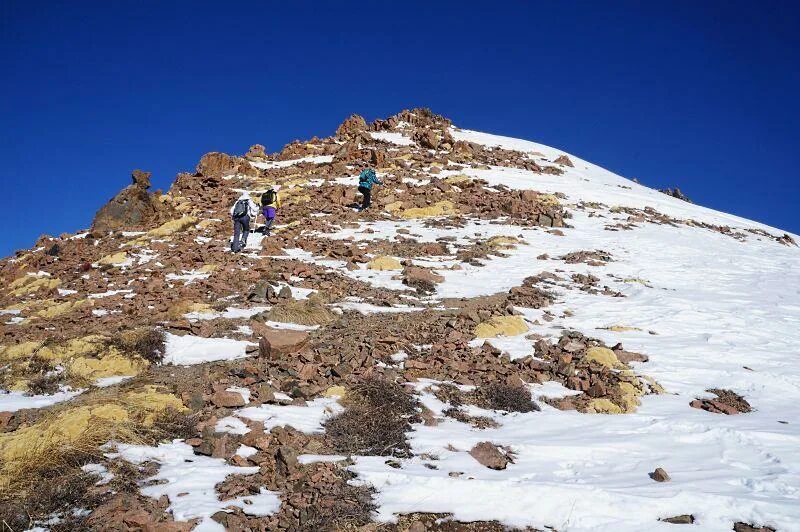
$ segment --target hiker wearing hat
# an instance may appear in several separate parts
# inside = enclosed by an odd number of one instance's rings
[[[241,196],[236,201],[230,210],[234,228],[233,237],[231,244],[231,251],[235,253],[242,251],[246,245],[250,230],[250,222],[255,220],[258,213],[258,205],[252,200],[247,192],[243,192]]]
[[[383,185],[383,182],[378,179],[375,172],[371,167],[362,171],[359,176],[359,183],[358,190],[363,196],[362,204],[360,210],[364,210],[370,207],[371,200],[371,191],[373,184]]]
[[[276,188],[278,187],[270,186],[268,190],[261,195],[261,207],[262,213],[265,219],[264,232],[265,236],[270,236],[270,232],[276,216],[276,209],[281,206],[280,197]]]

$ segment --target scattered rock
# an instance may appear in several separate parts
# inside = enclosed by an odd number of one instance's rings
[[[675,516],[661,519],[661,521],[673,524],[693,524],[695,520],[694,516],[690,514],[684,514]]]
[[[506,468],[508,464],[512,462],[506,453],[500,451],[498,447],[490,442],[485,441],[475,445],[469,452],[472,457],[487,468],[498,470],[502,470]]]
[[[702,409],[712,413],[720,413],[728,415],[733,415],[741,413],[746,413],[751,411],[751,406],[743,397],[729,390],[721,389],[710,389],[706,391],[717,395],[719,399],[695,399],[689,404],[694,408]]]
[[[246,403],[241,393],[222,390],[215,393],[211,398],[212,403],[217,407],[228,408],[232,408],[244,406]]]
[[[666,482],[672,479],[670,477],[664,469],[659,467],[654,470],[653,472],[649,473],[650,478],[657,482]]]

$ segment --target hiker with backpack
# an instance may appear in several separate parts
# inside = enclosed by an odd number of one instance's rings
[[[373,185],[376,184],[383,185],[383,182],[378,179],[375,172],[371,167],[362,171],[359,176],[359,183],[358,190],[363,196],[362,204],[360,210],[364,210],[370,207],[371,201],[371,190]]]
[[[231,208],[230,212],[234,226],[233,239],[231,243],[231,251],[235,253],[242,251],[246,245],[250,230],[250,223],[255,221],[258,214],[258,205],[252,200],[247,192],[243,192]]]
[[[261,205],[262,213],[265,219],[264,232],[265,236],[270,236],[270,231],[275,219],[276,209],[281,206],[280,197],[275,187],[271,187],[261,195]]]

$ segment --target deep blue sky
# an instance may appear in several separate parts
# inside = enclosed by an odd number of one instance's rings
[[[568,151],[653,187],[679,186],[697,202],[800,233],[798,169],[800,117],[800,8],[793,2],[429,2],[169,2],[59,2],[3,0],[0,4],[0,181],[0,256],[31,245],[40,233],[57,234],[88,226],[96,210],[126,184],[134,167],[153,171],[155,186],[167,188],[177,172],[192,169],[201,155],[211,150],[243,154],[252,143],[263,143],[272,152],[293,139],[330,134],[345,117],[356,111],[370,120],[413,106],[426,106],[453,119],[458,126],[539,141]]]

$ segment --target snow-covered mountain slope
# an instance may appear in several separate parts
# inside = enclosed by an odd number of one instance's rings
[[[157,439],[105,444],[84,467],[108,477],[120,463],[141,464],[142,489],[124,500],[113,490],[75,504],[83,526],[124,522],[122,505],[152,526],[183,520],[196,530],[369,528],[378,520],[387,530],[528,528],[568,531],[672,530],[673,522],[692,522],[692,530],[800,530],[800,252],[793,234],[666,196],[562,151],[531,142],[460,129],[441,117],[419,109],[370,124],[351,116],[332,137],[290,144],[271,156],[255,145],[244,158],[208,153],[193,174],[182,174],[157,205],[158,225],[41,239],[37,248],[1,262],[0,313],[7,317],[0,357],[0,398],[0,428],[0,511],[12,459],[22,461],[25,438],[88,408],[108,408],[149,435],[158,407],[140,398],[158,393],[158,404],[183,405],[179,415],[191,414],[189,431],[159,433]],[[284,199],[272,235],[253,234],[240,254],[229,252],[229,207],[243,191],[256,197],[275,184]],[[143,360],[118,337],[133,328],[165,332],[162,356]],[[368,165],[378,169],[371,210],[354,211],[358,171]],[[391,419],[400,429],[367,446],[352,443],[376,434],[359,432]],[[363,387],[375,379],[386,385],[384,403],[372,404]],[[63,509],[33,519],[41,526],[66,518]],[[650,477],[656,467],[668,472],[668,482]],[[11,493],[13,505],[31,499],[27,494]],[[415,413],[395,411],[407,399]]]
[[[603,208],[575,214],[563,236],[485,223],[448,231],[432,231],[411,223],[402,226],[430,241],[442,236],[521,235],[524,245],[484,267],[442,272],[446,280],[437,287],[437,297],[470,297],[504,292],[532,274],[551,269],[552,262],[535,258],[543,253],[556,256],[583,249],[610,250],[614,259],[600,269],[582,264],[558,264],[560,272],[597,274],[626,297],[610,298],[564,289],[553,312],[560,317],[533,330],[555,339],[563,326],[648,355],[651,359],[641,369],[665,387],[667,394],[646,396],[637,412],[620,416],[589,416],[546,408],[541,412],[498,417],[501,427],[479,431],[451,420],[434,427],[417,427],[411,438],[414,452],[438,456],[436,471],[422,466],[391,468],[378,458],[361,458],[353,468],[362,480],[378,486],[381,516],[417,511],[447,512],[462,520],[495,519],[513,526],[553,527],[559,530],[654,530],[673,526],[656,520],[671,515],[692,514],[703,530],[730,530],[732,521],[769,523],[779,530],[800,530],[800,355],[800,251],[759,237],[740,242],[722,234],[689,226],[649,225],[630,231],[604,231],[604,226],[617,217]],[[559,176],[540,176],[524,170],[501,168],[465,172],[496,185],[566,194],[569,202],[598,202],[642,209],[649,207],[678,218],[782,233],[763,225],[678,200],[632,182],[570,155],[576,167]],[[687,407],[692,398],[707,396],[707,388],[728,388],[748,398],[755,410],[746,415],[720,416]],[[487,470],[463,452],[484,439],[514,449],[515,465],[503,471]],[[542,155],[550,161],[565,152],[534,143],[469,131],[453,131],[454,138]],[[377,233],[344,232],[349,238],[390,236],[397,223],[364,224]],[[532,342],[520,339],[495,342],[518,356],[531,353]],[[646,474],[661,465],[673,477],[669,484],[654,483]],[[428,396],[429,408],[441,412],[442,405]],[[525,312],[529,320],[541,318],[541,311]],[[634,330],[610,331],[614,325]],[[456,479],[448,473],[462,471]]]

